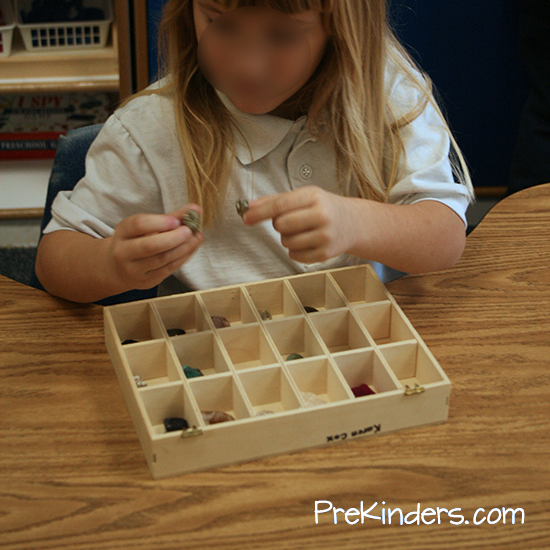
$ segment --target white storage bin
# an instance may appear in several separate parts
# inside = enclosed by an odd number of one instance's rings
[[[11,0],[0,0],[0,57],[10,56],[11,52],[13,33],[15,26],[15,22],[11,4]]]
[[[20,29],[26,49],[30,51],[43,51],[77,49],[96,48],[105,47],[107,40],[112,19],[112,8],[110,0],[84,0],[83,4],[84,8],[98,8],[103,10],[104,16],[103,20],[36,23],[25,23],[22,13],[27,14],[31,11],[33,0],[16,0],[17,25]]]

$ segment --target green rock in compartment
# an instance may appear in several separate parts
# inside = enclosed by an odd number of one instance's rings
[[[187,379],[188,378],[192,378],[199,377],[203,376],[203,373],[198,369],[187,366],[183,366],[183,371]]]
[[[230,327],[230,323],[225,317],[221,316],[211,316],[212,321],[215,327],[219,329],[221,328]]]
[[[291,361],[299,359],[303,359],[303,355],[302,357],[301,355],[296,353],[291,353],[286,359],[286,361]]]

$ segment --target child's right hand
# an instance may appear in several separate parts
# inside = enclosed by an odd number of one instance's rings
[[[187,261],[204,242],[204,235],[200,232],[194,233],[180,221],[183,215],[191,209],[200,213],[200,208],[196,205],[189,205],[173,213],[164,215],[152,214],[137,214],[124,219],[116,226],[114,234],[109,240],[109,249],[110,269],[121,285],[129,288],[144,289],[151,288],[159,284]]]

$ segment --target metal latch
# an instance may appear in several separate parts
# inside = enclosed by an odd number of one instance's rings
[[[182,433],[181,437],[184,438],[201,435],[203,434],[203,429],[196,426],[191,426],[193,427],[187,428],[188,429],[182,431]]]
[[[416,384],[415,382],[414,387],[408,386],[410,385],[405,385],[405,391],[404,393],[406,396],[418,394],[425,392],[425,388],[417,383]]]

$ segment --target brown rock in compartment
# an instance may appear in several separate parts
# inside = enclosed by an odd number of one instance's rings
[[[225,317],[221,316],[211,316],[211,318],[213,322],[215,327],[219,329],[222,328],[229,327],[230,323]]]
[[[231,415],[222,411],[200,411],[206,424],[215,424],[235,420],[235,418]]]

